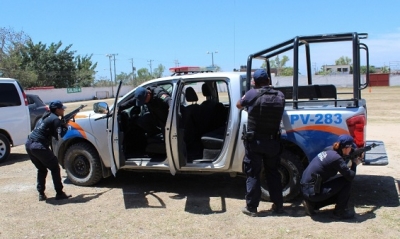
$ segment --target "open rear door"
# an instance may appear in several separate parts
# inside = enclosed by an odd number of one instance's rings
[[[183,135],[182,129],[180,129],[179,125],[181,118],[179,107],[180,107],[181,92],[183,87],[182,81],[178,81],[174,86],[174,88],[171,94],[171,103],[168,117],[165,129],[166,129],[166,135],[165,139],[167,156],[169,168],[172,175],[176,174],[180,167],[185,165],[186,157],[186,152],[184,147],[182,147]]]
[[[107,126],[108,126],[107,130],[108,136],[108,145],[110,156],[109,155],[110,160],[111,170],[114,176],[116,176],[116,173],[121,166],[122,166],[125,161],[123,157],[123,153],[120,152],[121,148],[119,143],[121,139],[120,136],[117,116],[118,118],[117,112],[117,108],[116,108],[120,90],[122,83],[122,81],[120,81],[115,97],[115,99],[112,112],[109,118],[108,119]]]

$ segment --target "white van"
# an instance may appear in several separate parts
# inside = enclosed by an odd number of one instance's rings
[[[0,78],[0,163],[4,162],[9,157],[11,146],[13,147],[21,145],[25,143],[30,132],[30,120],[28,102],[22,87],[17,80],[9,78]]]

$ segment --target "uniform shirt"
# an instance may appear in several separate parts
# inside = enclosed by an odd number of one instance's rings
[[[338,172],[345,178],[349,181],[352,181],[355,176],[355,169],[350,170],[341,155],[330,146],[316,156],[310,163],[303,173],[301,181],[301,185],[302,184],[312,183],[312,173],[319,174],[322,178],[322,182],[324,182],[330,178],[336,175]]]
[[[259,94],[259,90],[261,89],[249,89],[251,90],[247,91],[240,101],[241,105],[244,107],[246,107],[248,112],[251,112],[255,102],[254,100]],[[282,99],[283,102],[285,102],[284,99],[285,99],[284,94],[280,91],[278,90],[274,90],[277,92],[277,96]],[[261,88],[268,89],[274,89],[270,86],[264,86]]]
[[[63,126],[62,122],[56,114],[52,113],[47,117],[43,118],[43,117],[39,120],[34,129],[31,133],[30,132],[29,139],[33,141],[39,142],[45,145],[49,146],[52,136],[56,139],[64,136],[67,130],[67,128]]]

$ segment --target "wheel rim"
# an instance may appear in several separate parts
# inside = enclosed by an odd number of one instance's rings
[[[0,158],[1,158],[5,155],[6,151],[6,147],[4,141],[0,140]]]
[[[85,156],[81,155],[80,155],[76,157],[75,158],[73,164],[73,171],[75,176],[79,178],[83,178],[89,175],[90,169],[90,165],[89,161]]]
[[[281,165],[278,170],[281,176],[281,181],[283,190],[288,187],[289,183],[290,183],[291,177],[289,172],[285,167]]]

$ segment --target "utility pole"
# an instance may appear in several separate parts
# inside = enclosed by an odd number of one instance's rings
[[[133,58],[131,58],[130,61],[131,61],[132,69],[132,85],[135,86],[135,81],[134,83],[135,77],[135,71],[136,69],[133,64]]]
[[[115,59],[115,55],[119,55],[117,54],[113,54],[114,62],[114,84],[115,86],[117,76],[116,75],[116,66]]]
[[[108,57],[109,57],[110,72],[110,79],[111,83],[112,93],[111,97],[114,97],[113,87],[113,83],[112,83],[113,81],[112,76],[111,61],[112,55],[110,54],[105,55]]]
[[[108,54],[105,56],[109,57],[110,63],[110,71],[112,86],[112,97],[114,97],[114,88],[113,90],[116,80],[116,71],[115,56],[119,54]],[[112,78],[111,63],[111,59],[113,56],[114,66],[114,83]]]
[[[179,63],[180,64],[178,60],[173,61],[175,62],[175,67],[179,67]]]
[[[213,57],[214,53],[218,53],[218,51],[213,51],[209,52],[208,50],[207,54],[211,54],[212,56],[212,67],[214,67],[214,58]]]
[[[152,77],[152,61],[154,60],[148,60],[150,68],[150,74]]]

